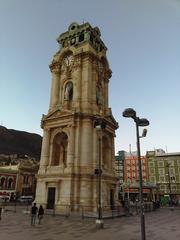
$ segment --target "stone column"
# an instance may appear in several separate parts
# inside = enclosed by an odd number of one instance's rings
[[[74,125],[72,125],[70,131],[69,142],[68,147],[67,162],[67,166],[72,166],[74,161],[74,156],[75,140],[75,134]]]
[[[50,110],[55,107],[58,103],[59,99],[59,79],[60,81],[59,72],[60,74],[59,69],[59,64],[57,63],[55,63],[50,65],[50,69],[52,73],[52,78],[51,91],[50,104],[49,108]]]
[[[50,139],[50,133],[48,129],[44,129],[43,136],[42,146],[41,153],[40,168],[39,172],[40,171],[44,171],[44,169],[48,164],[49,159],[49,155]]]
[[[94,60],[92,68],[92,97],[93,107],[92,111],[93,109],[93,114],[96,114],[97,109],[96,96],[96,89],[98,80],[97,73],[97,64]]]
[[[112,159],[116,158],[114,157],[115,155],[114,148],[115,150],[114,142],[114,138],[115,137],[111,136],[111,159]],[[109,164],[109,165],[112,171],[114,168],[114,161],[111,161]]]
[[[81,138],[81,122],[79,118],[76,121],[75,136],[75,148],[74,155],[75,153],[74,158],[74,165],[77,172],[78,167],[79,169],[80,162],[81,146],[82,139]]]
[[[88,170],[92,170],[88,168],[90,164],[92,167],[92,155],[93,157],[92,148],[92,132],[93,134],[92,128],[92,124],[90,119],[86,119],[88,120],[83,120],[82,124],[81,139],[82,139],[81,146],[81,161],[80,165],[87,166]]]
[[[104,102],[105,106],[104,104],[106,110],[108,107],[108,103],[109,105],[108,100],[108,88],[109,80],[107,79],[105,79],[104,84],[105,89],[104,93],[105,91]]]
[[[46,196],[47,188],[46,190],[46,185],[45,181],[41,179],[37,179],[36,195],[35,201],[38,205],[42,204],[44,208],[45,206],[46,208],[46,198],[47,200]]]
[[[74,88],[75,100],[74,98],[76,108],[79,110],[80,109],[80,105],[81,93],[82,92],[81,89],[82,73],[82,67],[81,60],[81,56],[78,56],[77,58],[77,62],[75,66],[74,65],[73,79],[75,79],[75,84]]]
[[[82,71],[82,76],[83,82],[81,88],[82,94],[81,98],[82,104],[82,111],[85,112],[89,112],[90,108],[92,108],[91,98],[92,98],[91,88],[92,76],[92,65],[91,61],[90,56],[88,56],[84,59]]]

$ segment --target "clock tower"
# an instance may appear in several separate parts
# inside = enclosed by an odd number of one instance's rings
[[[106,55],[106,47],[101,39],[101,34],[98,27],[92,27],[88,22],[81,25],[73,22],[69,27],[67,32],[60,35],[57,40],[60,46],[59,50],[54,56],[50,68],[52,75],[52,80],[50,101],[48,114],[42,116],[41,126],[43,129],[43,138],[40,165],[37,182],[36,199],[37,204],[42,204],[45,208],[54,209],[61,212],[69,207],[71,211],[77,210],[81,207],[86,211],[96,211],[98,202],[98,182],[97,169],[100,160],[102,173],[101,178],[101,194],[103,206],[109,206],[114,204],[114,195],[117,180],[115,176],[114,165],[114,146],[115,130],[119,127],[113,116],[111,110],[108,105],[108,88],[111,72]],[[99,132],[95,126],[97,121],[103,122],[103,128]]]

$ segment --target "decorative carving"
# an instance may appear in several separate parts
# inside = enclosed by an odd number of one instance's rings
[[[105,77],[106,79],[110,79],[112,75],[112,72],[109,68],[105,73]]]
[[[58,62],[52,62],[49,66],[49,67],[51,71],[51,72],[55,73],[59,73],[60,71],[60,66]]]

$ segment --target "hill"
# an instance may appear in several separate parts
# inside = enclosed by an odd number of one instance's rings
[[[34,158],[39,159],[40,159],[41,148],[42,138],[40,135],[23,131],[16,130],[12,129],[8,129],[0,125],[0,154],[11,155],[9,154],[27,155]]]

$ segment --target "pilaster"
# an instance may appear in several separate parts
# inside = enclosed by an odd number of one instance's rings
[[[54,108],[58,104],[59,98],[59,86],[60,74],[59,76],[60,72],[60,67],[58,63],[53,63],[50,65],[50,69],[52,73],[52,82],[51,89],[50,106],[50,110]]]
[[[49,157],[49,151],[50,137],[50,133],[48,129],[44,129],[43,134],[43,138],[42,145],[41,154],[40,167],[39,172],[41,172],[41,173],[45,171],[46,166],[48,165]]]

